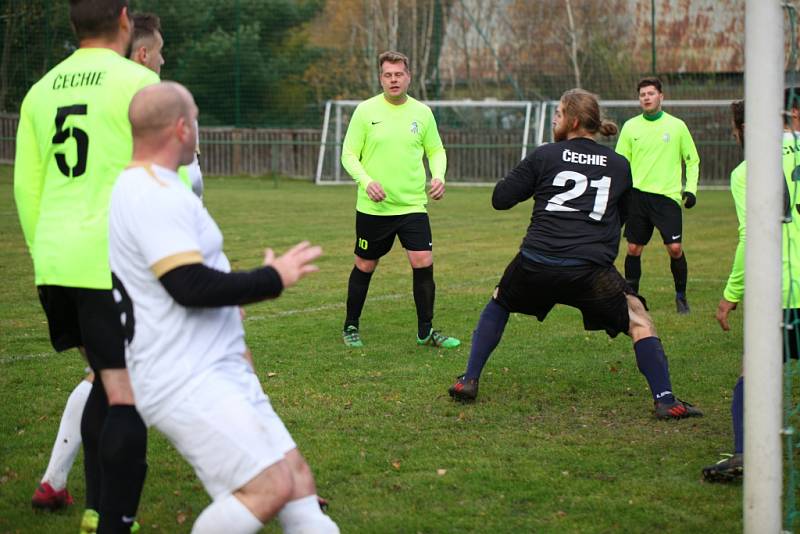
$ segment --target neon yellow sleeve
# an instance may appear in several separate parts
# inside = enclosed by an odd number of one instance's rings
[[[44,184],[44,166],[28,110],[28,106],[23,102],[16,139],[16,148],[14,168],[14,195],[17,206],[20,221],[27,246],[31,248],[34,240],[37,223],[39,218],[41,197]]]
[[[366,136],[366,131],[365,124],[361,117],[360,109],[358,106],[353,114],[349,123],[343,144],[342,151],[341,162],[344,168],[353,179],[362,189],[366,189],[366,187],[372,180],[361,163],[361,155],[365,144]]]
[[[696,195],[699,175],[699,164],[700,162],[698,153],[692,137],[685,124],[683,124],[681,136],[681,153],[686,169],[686,181],[684,190]]]
[[[746,167],[743,161],[731,174],[731,193],[734,199],[738,222],[738,241],[732,268],[723,293],[723,297],[730,302],[741,302],[744,292],[744,268],[746,237]]]
[[[423,140],[423,145],[429,164],[432,179],[438,179],[444,182],[445,178],[447,163],[446,153],[438,131],[438,128],[433,114],[431,113],[428,125]]]
[[[626,158],[630,163],[632,156],[631,138],[624,124],[621,130],[619,136],[615,149],[616,152]]]

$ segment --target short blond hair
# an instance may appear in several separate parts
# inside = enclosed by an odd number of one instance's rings
[[[401,53],[394,51],[387,51],[379,54],[378,61],[379,71],[381,70],[383,63],[387,62],[394,63],[403,63],[406,71],[410,72],[409,64],[409,60],[407,56]]]

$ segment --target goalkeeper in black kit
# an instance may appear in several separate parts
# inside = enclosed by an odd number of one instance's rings
[[[594,141],[595,134],[614,135],[618,126],[601,118],[597,96],[579,89],[574,89],[562,94],[553,122],[555,143],[539,147],[518,164],[494,189],[492,204],[495,209],[505,210],[534,197],[532,218],[519,252],[507,267],[491,299],[482,312],[472,338],[472,345],[466,371],[448,391],[455,400],[469,401],[477,398],[479,377],[485,364],[500,340],[511,311],[532,315],[543,321],[555,304],[564,304],[581,310],[585,330],[605,330],[612,338],[623,332],[632,338],[638,367],[650,386],[658,419],[676,419],[702,415],[701,411],[676,397],[672,389],[667,359],[644,301],[622,277],[613,264],[618,253],[621,226],[625,222],[632,185],[630,166],[626,159]]]

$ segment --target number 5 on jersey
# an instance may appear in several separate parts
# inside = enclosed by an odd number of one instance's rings
[[[580,173],[572,171],[561,171],[555,177],[553,181],[553,185],[561,187],[566,186],[569,181],[574,182],[573,188],[553,196],[548,202],[545,209],[549,211],[574,212],[579,210],[575,208],[565,205],[565,202],[579,197],[586,192],[587,186],[597,189],[593,210],[588,217],[597,221],[601,220],[606,210],[607,206],[611,181],[610,177],[605,176],[598,180],[588,181],[587,177]]]
[[[69,115],[87,115],[87,105],[83,104],[76,104],[76,105],[61,107],[57,109],[57,113],[55,119],[55,124],[56,132],[52,139],[53,145],[60,145],[64,143],[71,137],[75,140],[77,154],[77,158],[74,166],[70,167],[67,161],[66,156],[63,152],[59,152],[55,153],[55,159],[59,170],[64,176],[75,178],[80,176],[85,173],[87,161],[89,140],[87,133],[82,129],[75,127],[71,127],[67,129],[63,129],[65,121]]]

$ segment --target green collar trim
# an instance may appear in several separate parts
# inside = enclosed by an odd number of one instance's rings
[[[655,121],[662,117],[664,113],[663,110],[661,110],[655,114],[651,115],[644,113],[643,112],[643,116],[646,120],[651,121]]]

